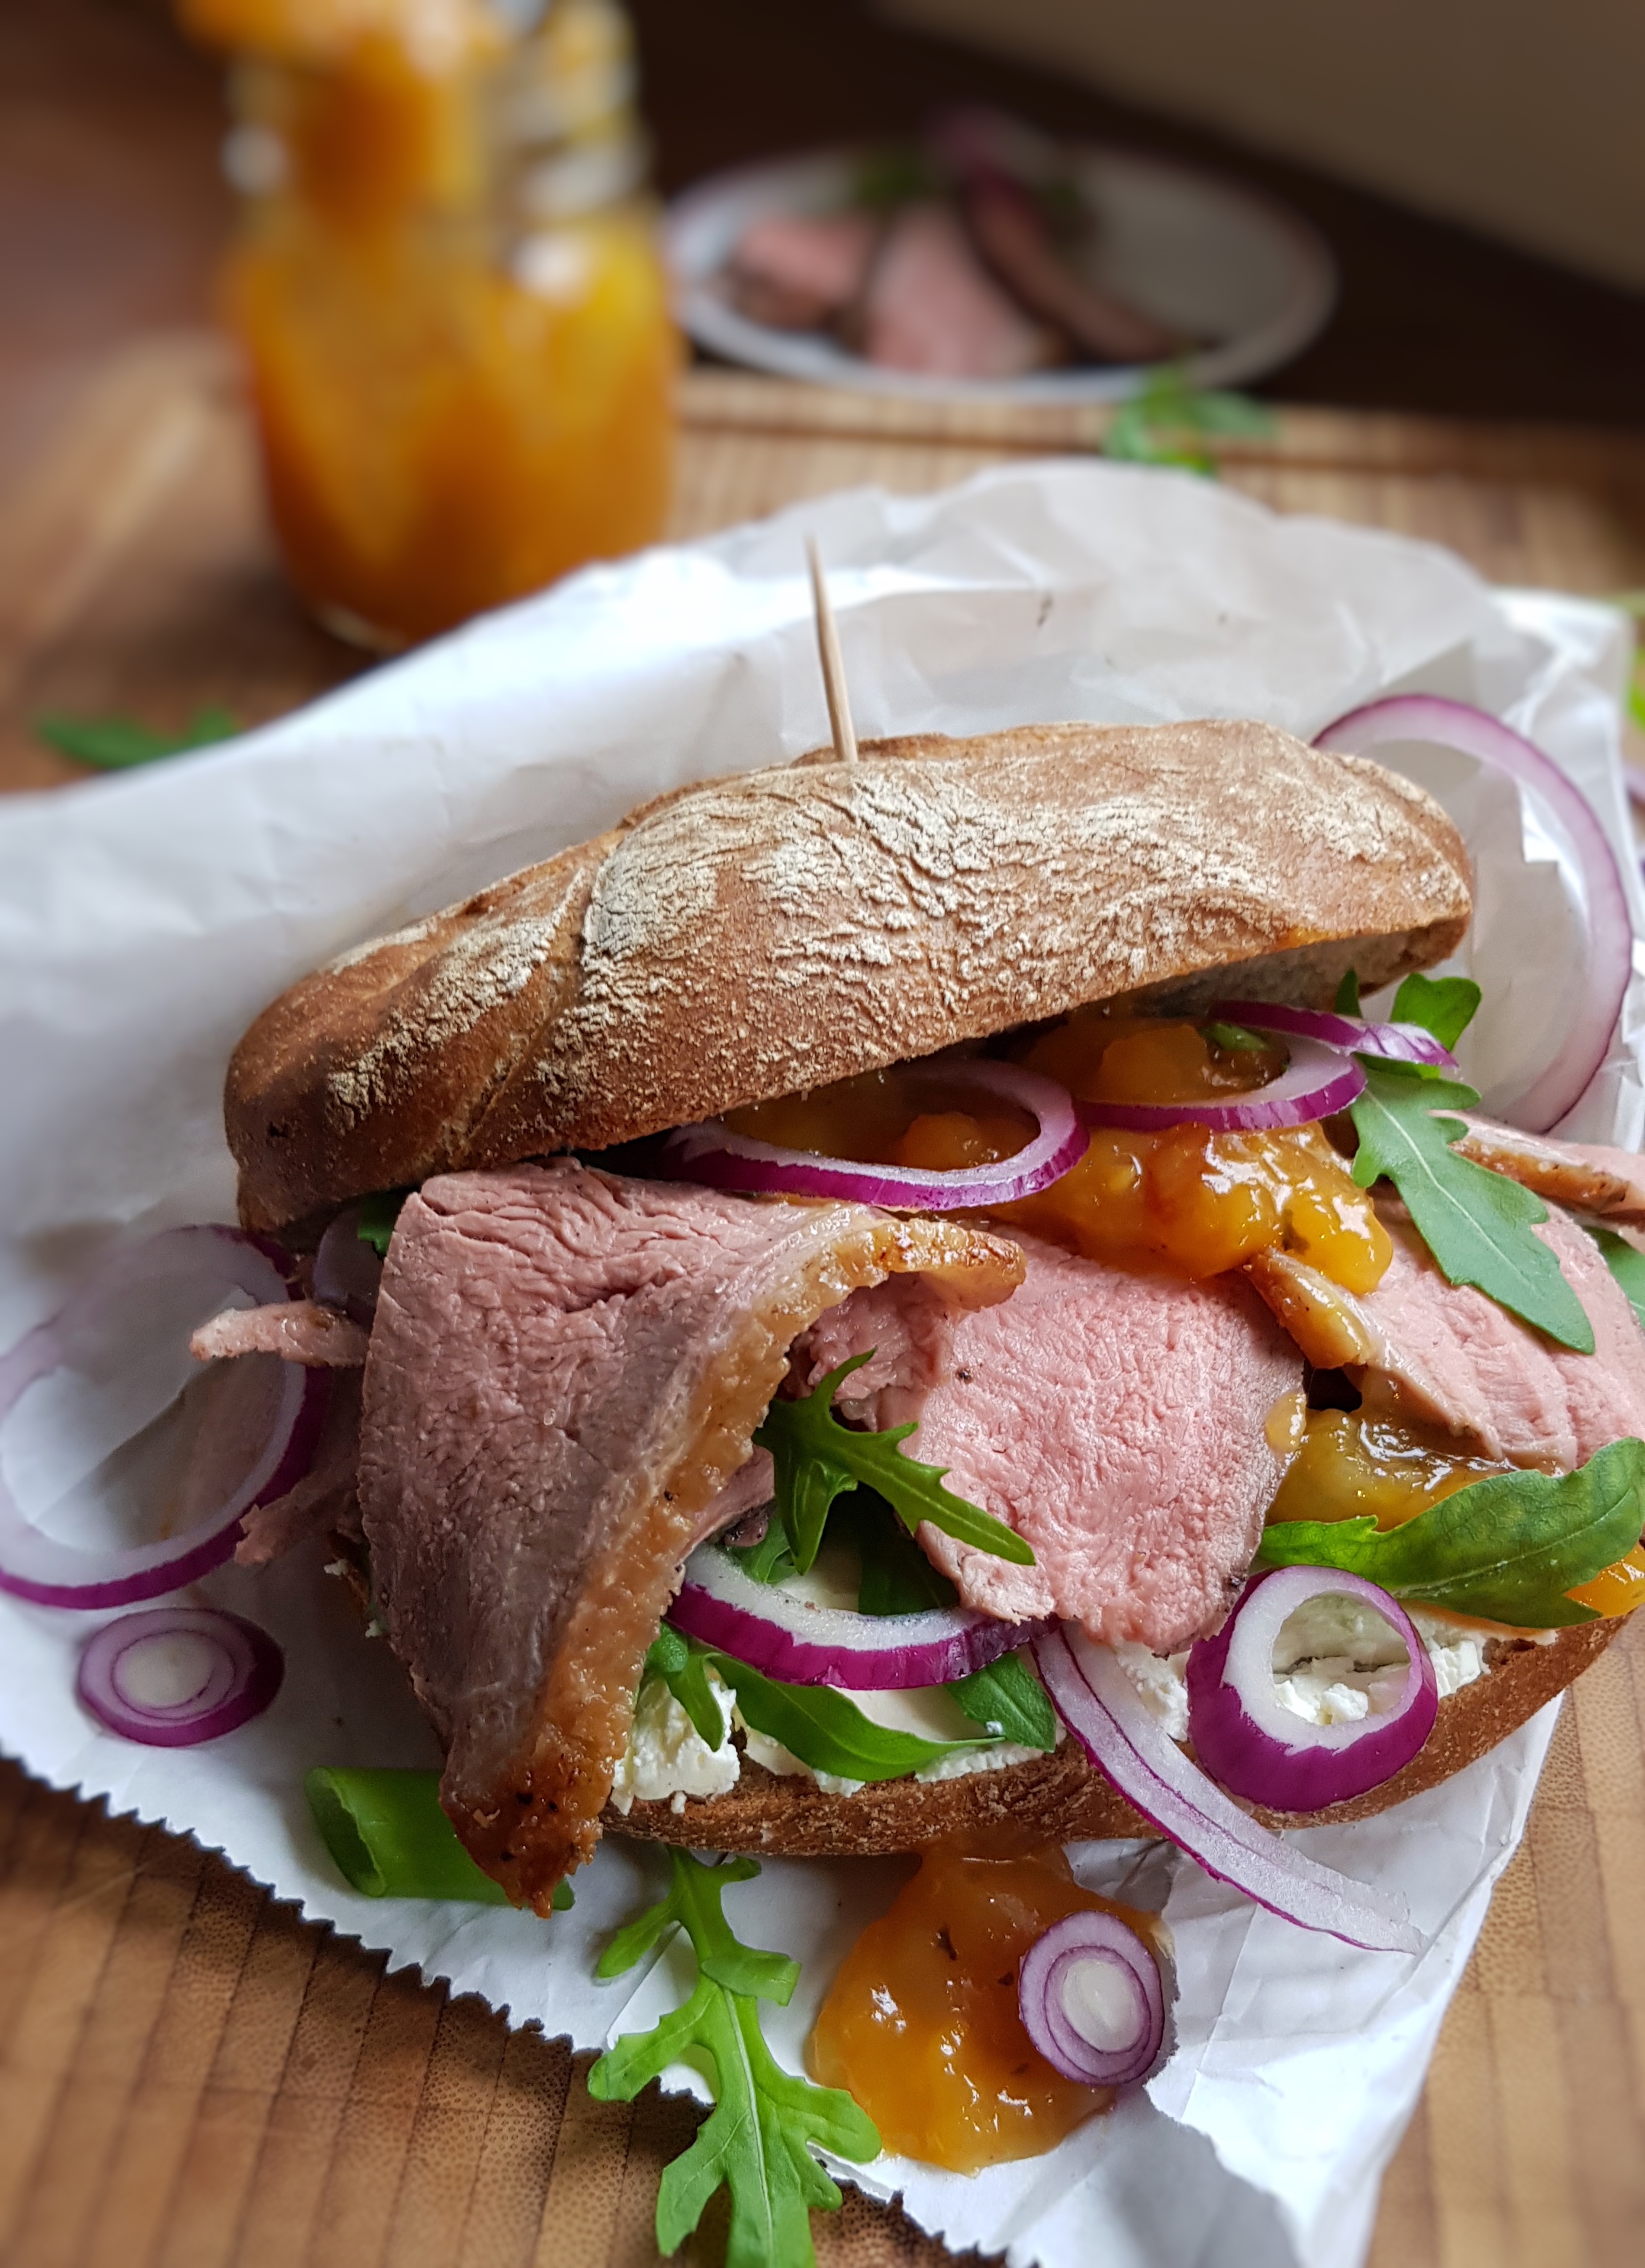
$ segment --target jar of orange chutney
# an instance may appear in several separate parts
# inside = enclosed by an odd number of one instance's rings
[[[184,26],[235,55],[228,167],[246,202],[228,278],[231,314],[251,361],[270,510],[292,578],[327,626],[378,651],[392,651],[661,534],[670,490],[676,344],[644,179],[645,150],[633,112],[630,27],[613,0],[179,0]]]

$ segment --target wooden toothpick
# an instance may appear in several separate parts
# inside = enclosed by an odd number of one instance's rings
[[[837,633],[815,541],[808,537],[807,549],[812,582],[818,645],[833,743],[837,759],[845,762],[857,762],[859,754]]]

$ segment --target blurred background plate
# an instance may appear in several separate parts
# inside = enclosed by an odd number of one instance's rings
[[[1336,263],[1317,232],[1287,209],[1227,179],[1191,167],[1109,146],[1082,145],[1067,151],[1070,166],[1102,225],[1091,277],[1140,312],[1211,342],[1182,365],[1191,384],[1215,387],[1255,380],[1283,366],[1321,331],[1335,304]],[[970,379],[911,373],[872,364],[822,332],[781,330],[749,320],[731,304],[720,279],[727,258],[751,224],[774,215],[820,216],[848,209],[862,164],[881,153],[859,147],[830,151],[749,166],[712,177],[679,195],[668,214],[667,245],[681,324],[698,346],[727,360],[797,379],[910,396],[963,396],[1032,401],[1118,401],[1138,391],[1147,374],[1140,365],[1088,365],[1039,371],[1010,379]]]

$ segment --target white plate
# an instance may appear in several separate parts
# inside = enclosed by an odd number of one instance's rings
[[[1067,159],[1102,224],[1101,243],[1090,263],[1093,280],[1162,322],[1213,342],[1184,365],[1191,382],[1209,387],[1250,381],[1281,367],[1317,335],[1332,310],[1337,287],[1335,263],[1321,237],[1289,210],[1234,182],[1162,159],[1094,144],[1070,149]],[[1051,401],[1116,401],[1138,391],[1147,373],[1140,367],[1113,365],[1042,372],[1004,382],[927,376],[878,368],[821,333],[784,331],[751,321],[731,306],[718,282],[727,257],[750,223],[772,214],[825,214],[847,205],[862,150],[840,149],[755,166],[712,177],[681,195],[669,209],[666,236],[680,322],[698,345],[731,360],[798,379],[906,396]]]

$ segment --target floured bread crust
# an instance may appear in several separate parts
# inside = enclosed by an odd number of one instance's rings
[[[775,1776],[745,1758],[737,1786],[722,1797],[688,1800],[677,1814],[668,1801],[635,1801],[626,1815],[608,1806],[601,1825],[610,1834],[721,1851],[836,1858],[912,1852],[941,1842],[1015,1845],[1155,1837],[1155,1831],[1088,1762],[1072,1737],[1053,1754],[1000,1769],[927,1784],[908,1779],[870,1786],[850,1796],[827,1793],[809,1778]],[[1588,1668],[1623,1629],[1621,1617],[1566,1628],[1546,1643],[1509,1638],[1492,1641],[1486,1674],[1442,1702],[1435,1729],[1419,1756],[1386,1783],[1354,1800],[1308,1815],[1277,1814],[1248,1806],[1270,1826],[1346,1823],[1367,1818],[1443,1782],[1498,1745]]]
[[[362,1192],[571,1148],[596,1149],[1138,990],[1206,999],[1228,990],[1324,1003],[1350,964],[1370,989],[1443,957],[1471,916],[1468,858],[1454,826],[1422,791],[1367,761],[1321,752],[1259,723],[1213,721],[1150,726],[1043,725],[955,741],[935,734],[863,744],[860,762],[807,762],[700,784],[644,807],[614,830],[316,972],[270,1006],[241,1041],[230,1070],[225,1111],[247,1225],[278,1228]]]

